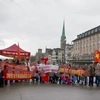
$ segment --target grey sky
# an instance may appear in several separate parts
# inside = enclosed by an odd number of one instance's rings
[[[35,54],[38,48],[42,48],[44,51],[45,47],[55,48],[53,47],[60,47],[60,37],[62,33],[63,20],[65,20],[65,24],[67,43],[71,43],[71,41],[77,37],[77,35],[88,30],[97,26],[100,25],[99,21],[100,15],[100,0],[0,0],[0,48],[5,48],[15,43],[17,44],[19,42],[21,48],[25,49],[25,50],[29,51],[33,54]]]

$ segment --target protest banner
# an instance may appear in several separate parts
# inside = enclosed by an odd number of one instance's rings
[[[18,71],[8,70],[4,70],[4,80],[25,80],[33,78],[32,77],[32,73],[29,71]]]
[[[64,67],[60,67],[59,70],[59,72],[64,73],[72,74],[72,75],[85,76],[87,75],[87,70],[83,69],[78,69],[80,68],[77,69]]]

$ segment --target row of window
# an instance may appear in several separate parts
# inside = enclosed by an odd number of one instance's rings
[[[77,52],[81,55],[82,53],[82,55],[85,54],[89,54],[94,53],[96,49],[100,50],[100,47],[96,47],[98,48],[89,48],[79,49],[81,50]]]
[[[82,59],[87,60],[95,58],[94,57],[89,55],[85,56],[80,56],[76,54],[74,56],[73,54],[73,59],[80,59],[84,60]]]
[[[85,38],[76,42],[74,42],[74,45],[81,45],[83,42],[83,44],[86,43],[94,41],[93,42],[100,40],[100,34],[92,36],[91,36],[87,38]]]
[[[100,42],[99,40],[96,44],[96,42],[92,42],[80,45],[74,46],[74,50],[78,50],[84,48],[82,49],[86,48],[90,48],[99,47],[100,46]]]
[[[100,26],[99,26],[95,28],[86,32],[76,36],[78,37],[76,38],[82,38],[89,35],[93,34],[97,32],[100,32]]]

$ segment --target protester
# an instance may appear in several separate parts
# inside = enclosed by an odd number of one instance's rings
[[[3,74],[5,70],[8,70],[8,66],[6,65],[4,65]],[[7,84],[8,86],[8,80],[4,80],[5,87]],[[4,74],[3,75],[4,77]]]
[[[84,82],[85,80],[84,85],[87,85],[87,78],[88,72],[87,72],[85,76],[84,74]],[[86,63],[83,67],[84,72],[85,71],[88,71],[88,66]]]
[[[80,83],[78,84],[83,85],[84,85],[84,80],[85,78],[82,74],[80,77]]]
[[[96,80],[96,85],[99,86],[100,86],[100,64],[99,62],[95,68]]]
[[[93,82],[95,71],[94,72],[94,67],[91,63],[90,65],[89,72],[89,86],[93,86]]]
[[[0,87],[3,87],[4,84],[3,79],[3,72],[1,68],[0,69]]]
[[[66,85],[67,85],[71,84],[71,78],[69,74],[66,78]]]
[[[100,64],[98,63],[94,71],[94,66],[92,65],[88,66],[87,64],[83,65],[74,65],[76,64],[72,65],[68,64],[65,65],[65,64],[59,67],[56,67],[59,69],[53,70],[51,69],[55,66],[51,67],[49,67],[53,65],[46,65],[46,66],[42,63],[33,67],[30,67],[30,71],[32,72],[33,82],[35,78],[37,84],[38,82],[42,83],[42,82],[46,83],[51,82],[49,83],[64,84],[74,84],[78,83],[82,85],[87,85],[88,83],[87,78],[89,75],[89,86],[93,86],[93,80],[95,73],[96,75],[96,85],[99,86],[100,84]],[[3,73],[2,75],[0,71],[0,85],[2,85],[3,81],[2,82],[3,78]],[[10,69],[10,66],[9,69],[8,69],[8,65],[7,67],[5,64],[3,72],[5,70],[7,70],[12,70],[12,69]],[[4,80],[5,85],[7,85],[8,81],[7,83],[7,80]],[[88,69],[88,73],[89,74],[85,73]],[[54,65],[57,66],[59,65]],[[67,77],[65,76],[68,75]],[[12,79],[11,82],[12,84]],[[43,66],[43,70],[42,68]],[[13,71],[14,70],[15,70],[14,68]]]
[[[72,85],[76,84],[77,80],[77,79],[73,74],[71,78]]]
[[[39,74],[39,72],[37,67],[35,67],[34,80],[35,78],[37,84],[39,81],[39,77],[40,79]]]
[[[66,83],[66,78],[65,73],[63,73],[61,79],[61,83],[64,84]]]

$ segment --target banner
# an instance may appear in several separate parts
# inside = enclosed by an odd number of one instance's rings
[[[32,77],[32,73],[29,71],[16,71],[8,70],[4,70],[4,79],[7,80],[25,80],[33,78]]]
[[[37,66],[39,72],[40,71],[44,71],[45,73],[52,72],[52,71],[57,72],[59,68],[59,66],[55,65],[41,65],[41,64]]]
[[[8,69],[12,70],[10,69],[20,70],[27,71],[28,70],[27,66],[23,65],[19,65],[12,63],[7,62],[3,61],[5,62],[0,62],[0,67],[3,68],[4,68],[5,64],[8,68]]]
[[[64,67],[60,67],[59,70],[59,72],[64,73],[66,73],[74,75],[83,76],[87,76],[87,70],[83,69],[77,69]]]

